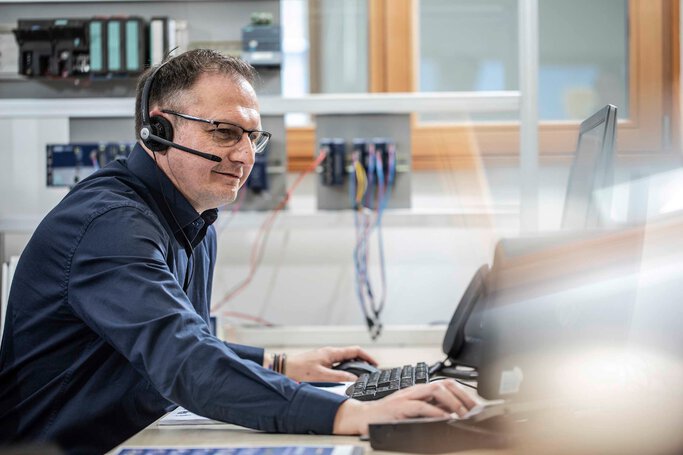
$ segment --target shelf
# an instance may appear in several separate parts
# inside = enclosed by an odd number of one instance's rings
[[[329,94],[310,95],[303,97],[272,98],[268,97],[259,98],[263,112],[287,113],[332,114],[387,114],[436,113],[440,112],[457,113],[506,112],[518,112],[520,107],[520,93],[516,91],[498,91],[494,92],[441,92],[419,93],[383,93],[361,94]]]
[[[494,207],[472,206],[460,209],[401,209],[385,210],[382,225],[386,228],[453,228],[486,225],[493,218],[514,223],[519,217],[519,206],[515,204],[500,204]],[[291,208],[280,212],[274,224],[279,229],[337,229],[341,227],[354,228],[354,214],[352,210],[321,210],[301,208]],[[0,234],[5,233],[25,234],[32,233],[41,221],[41,217],[8,217],[0,219]],[[238,230],[257,229],[272,211],[241,211],[230,222],[231,229]],[[219,227],[224,220],[233,217],[229,211],[221,212],[218,222]]]
[[[318,345],[326,345],[345,346],[357,344],[371,344],[375,348],[379,346],[439,346],[443,339],[446,328],[445,324],[435,325],[390,325],[385,327],[380,338],[371,340],[366,326],[289,326],[259,327],[237,326],[230,325],[228,320],[224,320],[222,328],[224,337],[232,342],[267,347],[290,347]]]
[[[289,113],[328,114],[399,114],[448,112],[453,113],[512,112],[520,111],[520,94],[514,90],[504,92],[445,92],[420,94],[410,93],[354,94],[314,95],[302,97],[286,97],[263,96],[259,99],[261,115],[281,115]],[[0,100],[0,118],[30,118],[53,117],[84,118],[132,117],[134,112],[134,98],[124,98],[8,99]]]
[[[134,117],[135,98],[86,98],[80,99],[72,98],[62,99],[8,99],[0,100],[0,118],[14,119],[19,118],[42,118],[46,117],[85,118]]]
[[[0,4],[44,4],[57,3],[61,4],[76,3],[111,3],[115,2],[120,3],[154,3],[158,2],[171,3],[184,3],[188,0],[0,0]],[[220,2],[225,0],[204,0],[202,1],[216,2]]]

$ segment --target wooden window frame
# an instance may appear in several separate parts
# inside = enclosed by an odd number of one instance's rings
[[[676,150],[679,144],[678,111],[678,48],[679,32],[678,21],[679,9],[677,0],[629,0],[629,50],[628,54],[629,70],[629,119],[620,121],[618,126],[617,145],[619,153],[631,156]],[[418,169],[429,169],[467,166],[482,157],[507,161],[516,160],[519,152],[519,122],[456,124],[421,123],[413,121],[413,168]],[[575,148],[579,121],[544,121],[539,123],[539,155],[542,160],[557,158],[569,159]],[[403,10],[415,18],[418,0],[399,0],[408,4]],[[391,87],[396,91],[415,91],[414,77],[411,82],[399,87]],[[412,26],[411,36],[417,42],[417,24],[406,17],[405,22]],[[663,116],[668,116],[671,127],[664,139]],[[392,73],[395,69],[389,66],[383,72]],[[394,37],[388,33],[384,38],[390,42]],[[417,43],[413,43],[412,48],[417,48]]]

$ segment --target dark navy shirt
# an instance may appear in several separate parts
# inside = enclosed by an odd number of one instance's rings
[[[70,452],[104,452],[146,427],[175,403],[204,416],[270,432],[331,434],[335,413],[345,398],[292,381],[263,367],[262,349],[225,343],[211,334],[208,325],[212,278],[216,252],[215,209],[199,215],[138,144],[127,160],[118,160],[79,183],[41,222],[22,254],[13,279],[0,358],[0,442],[34,441],[55,443]],[[188,267],[187,241],[193,244]]]

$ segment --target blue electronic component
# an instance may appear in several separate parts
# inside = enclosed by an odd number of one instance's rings
[[[321,173],[322,184],[328,186],[340,186],[344,185],[346,169],[346,144],[343,138],[332,138],[334,139],[323,138],[320,142],[320,148],[328,154],[322,164],[322,175]]]
[[[366,149],[367,141],[362,138],[354,138],[352,142],[352,147],[353,153],[357,154],[358,158],[364,166],[365,165],[364,158],[367,153]]]
[[[321,138],[320,143],[319,150],[321,154],[325,153],[326,157],[321,164],[322,167],[321,180],[322,185],[326,186],[330,186],[332,181],[331,168],[329,164],[331,155],[332,145],[332,139],[328,138]]]
[[[331,184],[339,186],[344,184],[346,157],[346,142],[342,139],[337,138],[332,141],[331,156],[328,158],[331,158]]]
[[[86,177],[115,159],[128,156],[135,143],[73,143],[69,144],[46,144],[46,168],[47,186],[54,187],[71,187]]]
[[[378,156],[378,158],[381,158],[383,175],[386,183],[389,184],[393,184],[395,177],[395,166],[391,165],[395,162],[395,156],[391,156],[395,151],[395,147],[391,139],[385,138],[374,138],[373,141],[375,152]]]
[[[269,66],[276,67],[280,66],[282,62],[281,37],[282,34],[280,26],[271,24],[257,25],[252,24],[242,28],[241,34],[242,40],[242,52],[241,57],[254,66]]]
[[[363,167],[364,173],[362,180],[363,190],[362,205],[369,208],[379,209],[387,204],[391,194],[391,187],[395,184],[396,170],[396,146],[391,138],[377,137],[372,139],[358,138],[353,139],[353,159]],[[352,195],[352,199],[357,199],[357,195]]]
[[[269,184],[267,170],[267,163],[268,147],[261,153],[255,155],[255,161],[250,175],[246,183],[247,188],[257,194],[268,190]]]

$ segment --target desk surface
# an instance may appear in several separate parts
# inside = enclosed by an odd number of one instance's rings
[[[506,451],[478,450],[457,453],[472,455],[515,453],[641,453],[642,447],[652,447],[647,453],[683,453],[680,449],[683,445],[683,438],[680,434],[680,419],[668,417],[682,415],[683,402],[674,400],[681,395],[671,395],[670,389],[653,394],[641,393],[633,394],[630,387],[625,399],[618,392],[614,397],[619,401],[612,414],[609,407],[592,414],[568,412],[550,413],[521,433],[523,445]],[[369,443],[351,436],[267,434],[228,424],[195,426],[159,427],[154,423],[118,447],[171,447],[175,446],[204,447],[276,446],[291,445],[355,445],[363,447],[367,453],[382,455],[395,452],[372,451]],[[432,362],[441,359],[443,355],[438,348],[374,347],[367,350],[378,359],[382,367],[388,367],[421,361]],[[600,403],[607,405],[611,403],[601,388]],[[661,384],[681,383],[675,380]],[[648,410],[654,414],[643,414],[643,410]],[[586,391],[590,398],[595,392]],[[295,353],[294,348],[286,352]],[[623,406],[627,401],[630,406]]]
[[[372,452],[369,442],[362,441],[356,436],[301,435],[279,434],[267,434],[233,425],[203,425],[160,427],[155,423],[131,438],[110,453],[114,453],[120,448],[138,446],[170,447],[175,446],[200,446],[204,447],[229,446],[290,445],[358,445],[364,447],[367,452]],[[387,347],[377,348],[369,347],[368,351],[377,358],[381,366],[388,367],[421,361],[434,362],[443,358],[443,353],[437,348],[413,348],[401,347],[391,348]],[[287,353],[294,353],[305,349],[287,349]],[[468,452],[471,453],[493,453],[489,451]],[[377,454],[388,453],[376,451]]]
[[[362,445],[367,451],[371,450],[369,443],[360,441],[359,437],[351,436],[303,435],[279,434],[267,434],[233,425],[204,425],[160,427],[155,423],[125,442],[120,448],[138,446],[151,447],[149,446],[164,447],[182,446],[203,447],[278,445],[282,446],[293,445]]]

